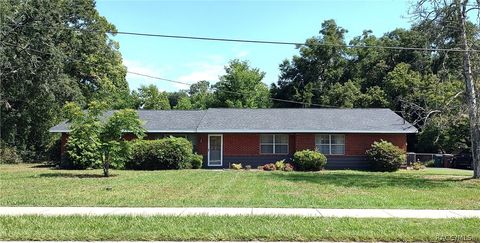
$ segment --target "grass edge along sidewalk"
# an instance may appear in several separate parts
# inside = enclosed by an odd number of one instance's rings
[[[480,219],[426,219],[340,218],[298,217],[286,216],[282,217],[262,216],[154,216],[150,217],[128,216],[56,216],[52,217],[36,216],[1,216],[0,221],[0,240],[64,240],[91,241],[118,240],[131,241],[135,240],[184,241],[328,241],[425,241],[431,242],[458,239],[466,241],[480,241]]]
[[[364,218],[429,218],[433,219],[448,218],[480,218],[480,210],[420,210],[398,209],[325,209],[303,208],[220,208],[216,207],[204,208],[199,207],[175,208],[149,207],[151,208],[139,207],[0,207],[0,216],[26,216],[30,215],[47,216],[194,216],[198,215],[202,216],[289,216],[312,217],[341,217]]]
[[[103,178],[100,170],[62,170],[51,168],[44,168],[30,164],[0,165],[0,206],[87,206],[142,207],[224,207],[289,208],[361,208],[410,209],[480,209],[478,197],[480,193],[480,180],[471,180],[471,171],[429,168],[421,171],[400,171],[392,173],[384,173],[357,171],[323,171],[314,173],[296,172],[234,171],[187,170],[173,171],[140,171],[112,170],[112,178]]]

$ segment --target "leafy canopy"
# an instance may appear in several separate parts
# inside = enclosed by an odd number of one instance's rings
[[[111,165],[115,167],[122,167],[128,156],[128,143],[122,138],[126,132],[133,134],[136,138],[141,138],[145,135],[141,122],[135,110],[127,109],[116,111],[108,118],[104,116],[107,105],[102,102],[91,102],[85,112],[76,103],[68,103],[65,106],[65,112],[70,124],[70,130],[69,139],[67,145],[67,151],[69,159],[73,167],[78,168],[96,168],[103,167],[105,176],[108,176],[108,170]]]

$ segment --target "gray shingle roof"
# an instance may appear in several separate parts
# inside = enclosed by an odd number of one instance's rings
[[[241,109],[215,108],[206,110],[192,111],[173,110],[169,111],[155,110],[139,110],[139,118],[145,122],[144,126],[147,132],[186,133],[270,133],[276,132],[281,133],[293,132],[298,133],[409,133],[414,133],[418,130],[395,113],[389,109],[273,109]],[[51,128],[50,132],[64,132],[68,130],[67,124],[63,123]]]
[[[143,121],[143,125],[147,132],[165,132],[192,133],[196,132],[198,125],[206,112],[206,110],[189,110],[185,111],[181,110],[138,110],[139,118]],[[49,132],[68,132],[68,124],[63,122],[58,125],[51,128]],[[112,111],[108,111],[105,116],[108,117],[114,112]]]

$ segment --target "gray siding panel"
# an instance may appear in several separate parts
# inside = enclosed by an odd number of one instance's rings
[[[290,161],[291,155],[262,155],[260,156],[232,156],[224,157],[224,168],[228,168],[230,164],[235,163],[242,163],[243,166],[248,165],[255,169],[259,166],[266,165],[264,164],[270,163],[274,163],[279,160],[285,159],[286,161]]]
[[[279,160],[285,159],[287,162],[291,162],[292,155],[272,155],[250,156],[225,156],[223,159],[223,167],[208,166],[206,156],[204,156],[204,167],[213,169],[217,168],[229,168],[232,163],[242,163],[243,166],[250,165],[254,170],[259,166],[269,163],[274,163]],[[370,166],[367,157],[363,156],[327,156],[327,164],[326,169],[345,169],[362,170],[366,170],[370,168]]]
[[[326,169],[347,169],[362,170],[366,170],[370,168],[370,165],[368,160],[366,156],[327,156],[327,162]]]

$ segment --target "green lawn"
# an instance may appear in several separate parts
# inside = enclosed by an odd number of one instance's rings
[[[58,170],[30,164],[0,165],[0,206],[140,206],[179,207],[187,206],[198,207],[204,206],[215,207],[308,207],[331,208],[386,208],[437,209],[480,209],[480,180],[469,179],[472,175],[472,171],[444,169],[428,169],[420,171],[401,171],[394,173],[379,173],[352,171],[323,171],[318,173],[245,171],[182,170],[178,171],[133,171],[113,170],[111,178],[103,178],[101,170]],[[107,186],[113,189],[107,191]]]
[[[236,217],[220,216],[213,217],[203,216],[175,217],[125,217],[115,216],[93,217],[66,216],[61,217],[23,216],[21,217],[0,217],[0,239],[5,240],[128,240],[174,240],[178,241],[197,240],[242,240],[279,241],[311,241],[322,240],[345,241],[438,241],[446,239],[450,242],[455,237],[470,241],[480,240],[480,219],[366,219],[344,218],[316,218],[249,216]]]

